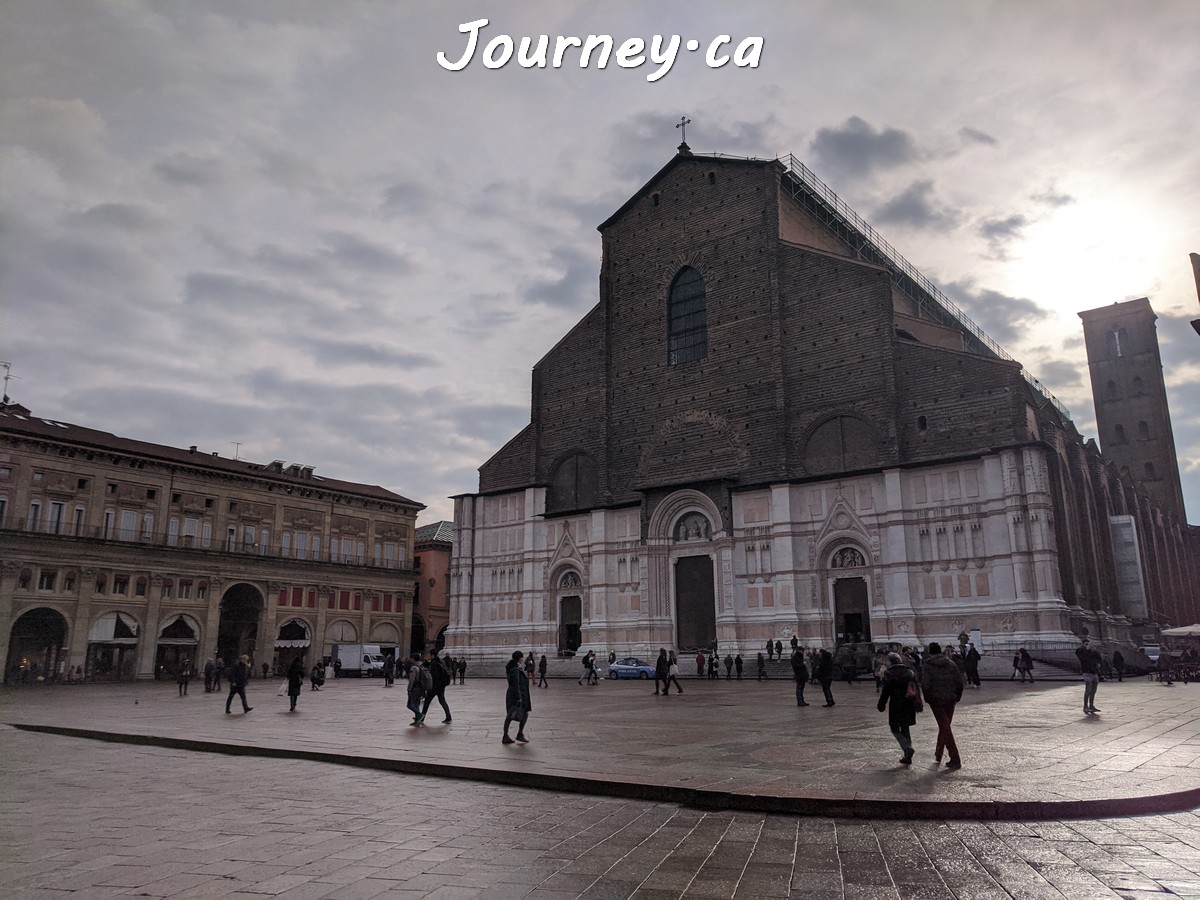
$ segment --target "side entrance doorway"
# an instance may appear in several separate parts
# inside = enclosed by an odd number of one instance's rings
[[[680,557],[675,566],[676,624],[676,646],[681,654],[710,648],[716,639],[716,620],[713,561],[709,555]]]
[[[558,656],[573,656],[581,644],[582,607],[581,596],[567,596],[560,599],[558,639]]]
[[[835,636],[837,644],[871,642],[871,635],[867,585],[863,577],[838,578],[834,585],[835,619]]]

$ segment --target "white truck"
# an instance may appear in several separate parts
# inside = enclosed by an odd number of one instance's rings
[[[340,661],[340,676],[345,677],[383,676],[384,656],[379,645],[369,644],[339,644],[332,647],[332,657]]]

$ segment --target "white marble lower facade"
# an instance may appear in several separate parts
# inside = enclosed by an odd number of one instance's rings
[[[543,518],[544,488],[456,499],[457,540],[453,565],[449,649],[478,659],[509,654],[515,649],[553,656],[578,641],[579,651],[651,656],[661,647],[693,651],[716,637],[722,650],[756,653],[769,638],[787,645],[794,633],[806,648],[855,639],[921,645],[976,631],[985,650],[1074,648],[1079,642],[1071,621],[1092,616],[1064,604],[1046,462],[1043,449],[1031,445],[956,463],[733,491],[731,521],[723,521],[717,505],[703,492],[685,487],[672,493],[650,512],[643,541],[640,505]],[[1125,617],[1099,614],[1115,627]]]

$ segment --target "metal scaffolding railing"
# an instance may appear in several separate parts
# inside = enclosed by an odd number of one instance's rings
[[[973,352],[1011,361],[1016,361],[972,319],[914,266],[793,154],[777,159],[786,169],[781,181],[789,196],[815,215],[860,259],[886,268],[893,273],[896,286],[915,303],[921,317],[962,330],[967,348]],[[1065,420],[1071,420],[1069,410],[1036,378],[1022,366],[1021,374],[1034,390],[1051,404]],[[712,155],[729,158],[724,153]]]

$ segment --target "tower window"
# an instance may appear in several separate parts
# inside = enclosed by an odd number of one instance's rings
[[[707,355],[707,335],[706,294],[704,280],[698,271],[690,267],[686,267],[681,270],[672,283],[669,294],[669,361],[671,365],[679,365],[704,359]]]
[[[1146,421],[1140,421],[1138,425],[1139,439],[1145,440],[1149,439],[1150,435],[1148,424]]]
[[[923,415],[918,417],[917,422],[918,429],[921,431],[925,431],[927,428],[927,417]]]
[[[1125,328],[1114,328],[1107,334],[1106,343],[1107,353],[1109,357],[1117,358],[1127,356],[1130,352],[1128,332]]]
[[[1116,443],[1125,443],[1126,439],[1125,430],[1122,424],[1115,425],[1115,439]]]
[[[1144,476],[1146,480],[1155,480],[1155,470],[1153,464],[1147,461],[1144,466]]]
[[[1115,381],[1109,380],[1106,385],[1105,390],[1105,396],[1108,401],[1113,401],[1117,399],[1118,395],[1117,387]]]
[[[1144,384],[1142,378],[1139,376],[1135,376],[1132,381],[1134,394],[1141,397],[1144,393]]]

